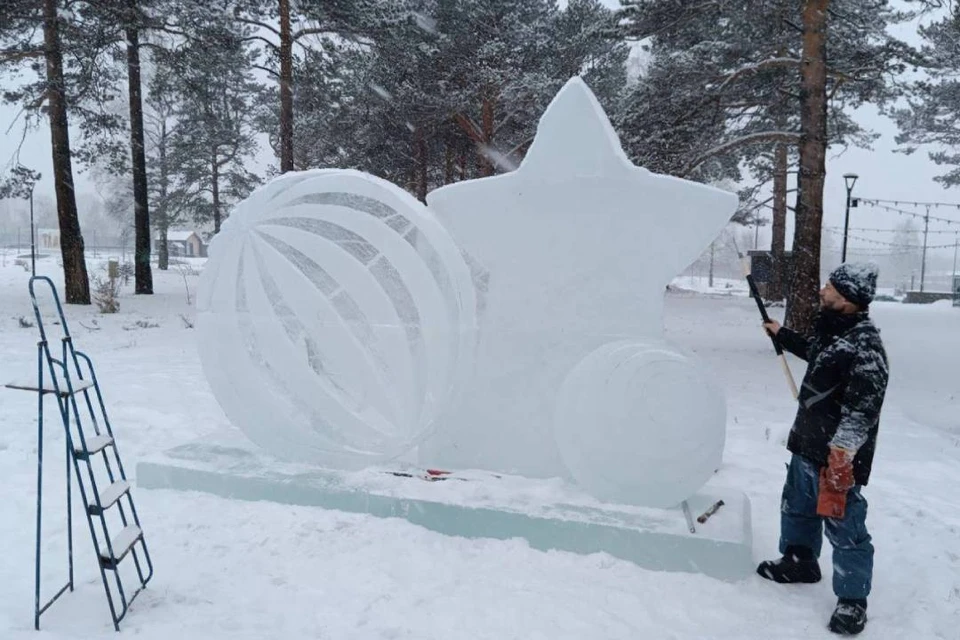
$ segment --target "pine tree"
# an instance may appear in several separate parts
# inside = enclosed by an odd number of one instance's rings
[[[197,218],[211,221],[217,234],[229,204],[247,196],[258,180],[243,164],[255,153],[255,143],[253,98],[260,89],[251,76],[251,55],[245,45],[243,32],[237,33],[227,25],[208,25],[174,55],[169,56],[168,62],[174,66],[176,82],[175,90],[179,97],[176,134],[171,142],[180,164],[179,171],[184,197],[198,204]]]
[[[960,145],[960,132],[954,124],[960,116],[960,82],[957,78],[960,70],[960,58],[956,55],[960,44],[960,6],[953,6],[946,17],[918,30],[924,41],[923,52],[927,77],[913,84],[907,100],[907,106],[892,111],[900,130],[897,140],[905,153],[912,154],[921,146],[930,146],[936,149],[928,152],[929,159],[946,171],[933,179],[945,187],[953,187],[960,184],[960,152],[955,151]]]
[[[626,79],[627,46],[610,38],[615,26],[615,14],[594,0],[574,0],[561,12],[550,2],[522,2],[518,0],[426,1],[410,4],[412,20],[390,23],[369,46],[323,46],[325,57],[307,65],[297,77],[307,79],[311,72],[323,76],[295,93],[298,107],[295,126],[324,132],[309,137],[310,153],[303,156],[308,163],[357,167],[401,184],[422,199],[431,188],[454,181],[510,170],[520,162],[534,135],[539,116],[562,85],[573,75],[582,75],[612,114]]]
[[[891,243],[893,276],[898,283],[906,283],[921,263],[922,256],[920,232],[914,220],[908,218],[897,225]]]
[[[3,102],[18,104],[24,109],[29,124],[36,124],[45,110],[51,133],[54,180],[60,231],[66,302],[73,304],[90,304],[90,293],[73,180],[73,160],[69,121],[71,112],[80,116],[81,129],[89,130],[108,125],[114,120],[94,107],[109,99],[110,80],[98,70],[108,48],[103,36],[103,25],[96,20],[95,2],[71,2],[70,12],[65,12],[61,0],[7,0],[0,5],[0,71],[26,72],[27,77],[36,77],[3,92]]]
[[[277,123],[279,128],[273,132],[282,173],[294,170],[295,82],[294,71],[300,54],[297,50],[308,51],[314,49],[313,42],[318,36],[331,36],[366,41],[376,37],[385,24],[403,19],[405,12],[402,0],[302,0],[295,2],[288,0],[217,0],[212,5],[227,13],[241,30],[253,27],[246,37],[262,46],[257,52],[257,67],[266,71],[277,80],[279,104]]]
[[[105,42],[113,42],[116,58],[120,58],[120,49],[123,49],[126,84],[127,110],[126,117],[127,129],[126,158],[115,157],[111,166],[130,174],[132,181],[135,246],[135,294],[153,294],[152,274],[150,266],[150,235],[149,210],[144,143],[141,73],[141,36],[151,20],[147,12],[154,0],[102,0],[91,7],[103,29]],[[88,132],[88,145],[96,150],[92,155],[97,156],[105,152],[119,157],[121,146],[119,132],[114,125],[99,131]]]
[[[151,221],[157,232],[158,269],[167,270],[169,266],[168,231],[186,218],[190,211],[200,208],[200,204],[188,197],[188,191],[182,184],[181,176],[187,163],[178,155],[176,145],[180,129],[177,115],[181,107],[179,94],[176,89],[175,65],[168,59],[176,55],[163,52],[157,58],[157,69],[148,84],[145,115],[146,162],[151,208]]]
[[[123,0],[123,5],[118,13],[126,43],[126,60],[130,131],[130,148],[134,198],[135,260],[135,294],[153,294],[153,282],[150,261],[151,252],[148,183],[145,151],[143,106],[141,72],[141,34],[150,20],[144,11],[143,0]]]
[[[829,143],[853,140],[862,144],[873,138],[848,118],[829,116],[828,107],[831,96],[848,95],[842,106],[859,106],[867,101],[882,105],[902,94],[903,86],[898,79],[908,64],[917,62],[916,52],[904,43],[886,34],[886,26],[906,19],[906,14],[892,9],[887,1],[839,0],[805,0],[802,16],[803,38],[802,59],[812,61],[801,65],[801,132],[797,205],[793,250],[793,269],[785,323],[801,331],[811,331],[819,306],[820,266],[820,241],[822,230],[825,154]],[[832,139],[828,129],[831,125],[833,129]]]
[[[652,39],[653,60],[674,67],[662,82],[675,77],[672,94],[665,90],[653,93],[682,106],[659,139],[662,147],[674,151],[675,158],[690,154],[690,159],[677,175],[704,176],[703,163],[715,163],[723,157],[737,167],[744,163],[761,183],[774,178],[776,215],[773,253],[780,258],[786,210],[785,169],[795,151],[800,165],[792,284],[787,316],[788,324],[804,331],[809,327],[817,307],[824,156],[828,144],[868,144],[873,138],[844,112],[867,101],[881,103],[894,97],[899,88],[895,79],[912,55],[910,48],[886,34],[886,26],[905,17],[883,0],[806,0],[802,3],[761,0],[733,3],[716,0],[627,0],[621,14],[623,31],[628,37]],[[710,146],[696,154],[696,137],[687,132],[705,128]],[[723,131],[711,141],[714,123],[720,118]],[[654,117],[664,118],[655,104],[646,109]],[[708,175],[714,175],[718,167],[708,166]],[[831,45],[829,61],[826,54],[828,38]],[[670,142],[677,136],[679,145]]]

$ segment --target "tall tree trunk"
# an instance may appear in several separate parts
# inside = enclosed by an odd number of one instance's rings
[[[158,267],[162,270],[167,270],[169,267],[169,255],[168,232],[168,225],[162,223],[158,228]]]
[[[280,165],[281,174],[294,169],[293,138],[293,80],[292,47],[290,8],[290,0],[279,0],[280,38],[279,54],[280,62]]]
[[[454,175],[455,165],[453,148],[448,140],[445,145],[444,181],[444,184],[451,184],[454,180]]]
[[[774,148],[773,191],[771,253],[771,277],[768,292],[768,299],[779,301],[785,298],[788,279],[787,266],[784,255],[787,210],[788,145],[779,142]],[[788,93],[785,83],[785,79],[781,77],[777,82],[777,96],[774,108],[776,120],[776,129],[782,131],[788,128],[788,114],[793,113],[796,106],[792,99],[787,98]],[[776,56],[783,58],[788,56],[788,43],[793,37],[787,33],[788,14],[790,10],[790,3],[781,3],[779,9],[777,36],[780,43]]]
[[[212,156],[211,171],[211,184],[214,230],[215,234],[219,233],[221,225],[220,203],[219,192],[219,168],[216,150],[215,149]]]
[[[155,222],[159,234],[158,251],[158,269],[163,270],[169,270],[169,249],[167,236],[170,224],[170,215],[168,198],[169,184],[168,167],[166,163],[167,127],[166,116],[160,120],[160,131],[158,148],[159,160],[159,176],[158,183],[159,195],[158,200],[160,208],[156,211]]]
[[[772,230],[771,253],[771,276],[769,288],[767,293],[768,299],[780,301],[784,298],[784,290],[785,267],[784,260],[787,202],[787,182],[788,156],[786,144],[776,144],[774,155]]]
[[[483,100],[481,111],[481,126],[482,146],[480,149],[480,161],[479,165],[481,177],[487,177],[493,175],[495,171],[493,162],[489,156],[492,149],[494,134],[494,105],[495,99],[490,95],[486,95]]]
[[[426,203],[426,198],[428,186],[427,145],[423,131],[421,127],[417,127],[415,135],[415,195],[421,202]]]
[[[147,173],[146,169],[139,47],[139,38],[136,0],[128,0],[130,26],[126,29],[127,49],[128,83],[133,181],[135,240],[135,294],[153,294],[152,272],[150,262],[150,223],[149,219]]]
[[[80,228],[74,188],[61,46],[59,35],[59,20],[56,0],[44,0],[44,38],[47,81],[46,93],[51,133],[52,157],[60,234],[61,253],[64,271],[65,299],[68,304],[90,304],[90,290],[84,255],[84,244]]]
[[[801,124],[799,192],[793,248],[793,271],[785,323],[796,330],[806,333],[811,330],[819,306],[820,260],[823,194],[825,170],[827,100],[826,95],[826,29],[828,0],[805,0],[802,11],[803,31],[801,74]]]

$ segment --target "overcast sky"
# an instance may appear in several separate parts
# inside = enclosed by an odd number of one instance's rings
[[[960,202],[960,191],[943,189],[931,179],[939,172],[923,149],[910,156],[894,153],[896,128],[893,123],[877,114],[875,109],[868,107],[858,113],[860,122],[882,135],[871,150],[851,148],[841,153],[836,149],[828,155],[825,194],[825,226],[843,227],[845,196],[843,174],[850,172],[860,175],[853,194],[863,197],[895,200]],[[43,173],[43,178],[36,192],[53,197],[51,157],[48,129],[45,124],[29,136],[21,151],[20,162]],[[13,123],[17,110],[8,106],[0,106],[0,172],[6,167],[20,138],[22,126]],[[851,212],[851,227],[873,227],[892,228],[905,217],[871,208],[857,208]],[[87,174],[77,173],[76,182],[77,192],[95,194],[92,181]],[[899,28],[896,35],[917,44],[916,25]],[[960,210],[939,209],[933,215],[960,220]],[[943,244],[953,241],[953,235],[931,236],[930,244]],[[889,240],[891,234],[865,232],[861,235],[880,240]],[[960,225],[931,224],[931,229],[951,229],[960,231]],[[261,160],[270,163],[269,150],[265,150]],[[617,7],[617,0],[602,0],[610,6]],[[761,230],[761,247],[768,236]],[[858,244],[851,239],[851,247]],[[792,224],[787,231],[792,234]]]

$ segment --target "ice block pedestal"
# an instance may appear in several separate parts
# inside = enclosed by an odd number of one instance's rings
[[[480,471],[458,472],[441,481],[424,480],[424,470],[396,467],[378,467],[356,472],[334,471],[280,461],[265,454],[236,431],[228,431],[203,440],[178,446],[138,464],[137,481],[140,488],[200,491],[226,498],[311,506],[403,519],[441,534],[471,538],[525,539],[533,549],[553,549],[582,554],[607,553],[652,570],[694,572],[733,582],[753,572],[750,502],[742,492],[722,487],[713,479],[687,501],[697,530],[691,534],[681,508],[660,509],[603,503],[560,479],[532,479]],[[721,499],[725,504],[701,525],[695,519]]]

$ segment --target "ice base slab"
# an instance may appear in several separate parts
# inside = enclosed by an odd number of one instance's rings
[[[537,480],[478,471],[458,473],[440,482],[422,479],[423,470],[404,468],[377,468],[347,473],[279,461],[260,452],[237,434],[228,438],[184,444],[137,464],[137,483],[140,488],[201,491],[227,498],[311,506],[403,519],[442,534],[470,538],[525,539],[533,549],[554,549],[583,554],[603,552],[653,570],[694,572],[729,581],[739,580],[753,573],[750,502],[743,492],[709,485],[688,500],[696,531],[691,534],[680,508],[658,509],[602,503],[559,480]],[[694,520],[720,499],[725,504],[702,525]]]

